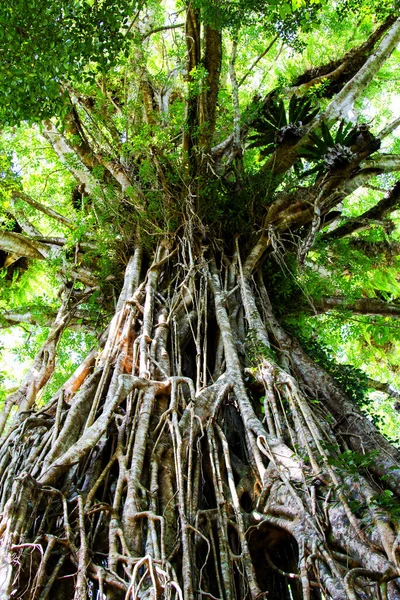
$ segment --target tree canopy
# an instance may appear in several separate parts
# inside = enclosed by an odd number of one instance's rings
[[[7,51],[1,68],[3,252],[9,244],[28,242],[14,235],[60,237],[52,247],[36,248],[39,240],[14,262],[10,251],[3,278],[4,311],[24,313],[23,305],[37,304],[38,319],[53,313],[59,301],[51,290],[63,262],[64,278],[70,276],[69,256],[86,239],[89,247],[79,253],[86,269],[94,273],[97,307],[121,282],[107,283],[138,234],[149,247],[164,233],[173,237],[185,212],[184,189],[191,184],[183,165],[195,163],[194,210],[201,220],[193,226],[226,243],[226,237],[239,235],[248,246],[261,229],[278,220],[264,215],[273,203],[292,210],[295,195],[304,195],[303,203],[312,202],[326,177],[338,167],[350,172],[342,198],[328,202],[305,237],[310,215],[305,213],[293,229],[288,213],[273,251],[274,260],[269,268],[283,316],[295,329],[319,339],[330,355],[365,369],[370,377],[396,383],[397,329],[394,321],[398,294],[396,198],[381,200],[397,180],[396,50],[351,99],[331,107],[330,99],[356,75],[393,22],[394,5],[345,3],[333,7],[302,3],[201,2],[193,4],[198,50],[189,45],[183,9],[154,2],[12,2],[1,8],[2,44]],[[36,293],[38,278],[47,277],[46,298]],[[271,171],[271,163],[285,156],[284,164]],[[40,265],[27,257],[51,259]],[[365,155],[354,160],[358,144]],[[95,328],[105,323],[97,314]],[[295,256],[301,257],[301,267],[296,266]]]

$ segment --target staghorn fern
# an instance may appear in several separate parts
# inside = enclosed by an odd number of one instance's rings
[[[321,123],[320,136],[313,132],[308,135],[312,143],[299,151],[299,157],[304,158],[309,162],[316,162],[317,164],[312,168],[303,173],[302,177],[317,173],[318,176],[327,170],[331,170],[350,162],[356,156],[351,148],[356,141],[360,133],[358,127],[354,127],[352,123],[347,123],[342,119],[336,132],[332,132],[324,122]]]
[[[301,138],[303,134],[303,126],[309,123],[318,114],[318,109],[312,107],[312,101],[308,98],[300,98],[293,94],[290,99],[287,112],[284,103],[282,99],[277,97],[276,93],[271,93],[263,103],[261,109],[260,114],[252,123],[255,133],[249,136],[249,148],[261,148],[260,154],[261,158],[264,158],[273,152],[278,145],[282,143],[295,143],[297,139]]]

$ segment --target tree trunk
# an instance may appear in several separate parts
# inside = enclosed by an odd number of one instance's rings
[[[127,265],[123,287],[104,347],[93,365],[93,354],[73,386],[69,383],[40,411],[31,407],[14,415],[0,449],[2,534],[0,598],[47,599],[199,598],[350,599],[400,598],[397,505],[399,456],[320,367],[312,362],[294,339],[283,330],[274,316],[260,271],[256,282],[241,265],[239,250],[229,259],[187,240],[177,249],[161,243],[149,268],[144,268],[148,258],[138,247]]]
[[[398,155],[375,154],[381,142],[359,123],[356,141],[338,143],[342,117],[347,114],[400,42],[400,20],[392,16],[364,44],[341,59],[309,72],[295,83],[296,94],[324,81],[330,102],[322,113],[303,105],[305,122],[289,119],[292,97],[270,133],[268,160],[249,169],[244,160],[246,135],[271,104],[279,88],[241,108],[240,87],[248,75],[235,74],[245,56],[237,57],[240,32],[233,36],[229,67],[224,54],[227,40],[196,4],[188,3],[186,14],[185,122],[168,122],[168,104],[160,101],[161,115],[156,115],[156,98],[169,91],[173,72],[182,73],[181,57],[172,70],[163,56],[167,71],[156,76],[145,60],[153,47],[142,43],[151,35],[151,10],[147,11],[145,31],[133,20],[125,36],[136,28],[128,66],[116,66],[109,82],[103,74],[93,98],[70,89],[62,127],[44,120],[41,131],[66,169],[75,177],[81,197],[89,195],[97,226],[82,211],[80,219],[66,217],[20,190],[11,196],[75,234],[70,238],[1,230],[0,243],[6,268],[20,257],[48,262],[57,255],[65,281],[63,302],[44,345],[18,391],[7,399],[0,417],[0,600],[79,600],[168,599],[400,600],[400,456],[337,383],[278,322],[283,308],[270,303],[265,263],[273,251],[279,262],[295,239],[298,265],[302,266],[319,232],[346,196],[378,174],[399,170]],[[38,406],[38,396],[54,370],[57,346],[64,327],[83,323],[79,311],[95,290],[104,295],[104,307],[109,308],[107,282],[119,279],[97,268],[107,252],[109,240],[114,240],[115,265],[127,262],[123,286],[113,317],[100,342],[45,407]],[[385,218],[398,207],[400,187],[397,183],[385,198],[359,216],[320,236],[326,242],[349,236]],[[232,92],[233,128],[225,118],[221,81],[228,66]],[[352,307],[363,315],[385,310],[379,300],[353,300]],[[321,150],[313,169],[298,173],[292,169],[316,146]],[[74,265],[66,266],[59,247],[75,244]],[[219,226],[225,212],[239,210],[233,236],[229,223]],[[337,305],[339,298],[321,300],[320,311]],[[216,142],[219,121],[224,124],[227,140]],[[5,321],[19,320],[18,309],[3,315]],[[182,97],[183,75],[176,85],[177,98]],[[77,254],[91,250],[81,264]],[[396,315],[396,304],[385,308]],[[280,32],[281,18],[273,27]],[[396,121],[382,131],[385,136]]]

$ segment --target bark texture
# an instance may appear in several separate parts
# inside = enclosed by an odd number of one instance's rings
[[[295,340],[283,331],[274,315],[260,274],[257,283],[242,269],[239,253],[223,261],[208,249],[196,255],[188,242],[176,252],[161,243],[148,270],[142,270],[142,250],[138,248],[127,265],[124,284],[103,350],[73,377],[44,409],[32,412],[32,401],[26,402],[8,424],[0,449],[2,533],[0,598],[144,598],[151,597],[282,598],[309,599],[330,598],[399,598],[397,521],[378,501],[384,485],[397,492],[399,456],[371,426],[369,430],[353,405],[322,370],[307,357]],[[355,454],[365,460],[356,472],[344,458]]]

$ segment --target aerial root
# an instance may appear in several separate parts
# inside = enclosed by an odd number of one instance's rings
[[[72,397],[61,391],[47,408],[18,415],[0,447],[1,559],[5,575],[0,591],[9,593],[13,584],[25,600],[47,600],[57,585],[71,586],[76,599],[95,593],[117,598],[145,598],[150,594],[188,600],[198,595],[211,598],[260,597],[275,590],[296,600],[312,599],[316,588],[332,599],[366,597],[396,598],[400,537],[392,527],[391,515],[376,505],[376,488],[362,475],[338,469],[330,458],[340,453],[339,443],[326,417],[327,408],[310,401],[293,376],[288,355],[282,352],[279,366],[270,347],[277,341],[264,325],[269,308],[262,285],[258,285],[258,296],[238,254],[231,264],[202,263],[198,272],[193,264],[186,265],[182,250],[181,284],[159,291],[159,277],[172,255],[163,247],[143,283],[139,282],[138,259],[132,260],[108,338],[95,367]],[[248,328],[256,364],[245,369],[240,351]],[[209,320],[212,304],[216,334],[213,338]],[[374,537],[362,524],[366,522],[374,524]],[[362,507],[361,517],[352,510],[355,503]],[[237,308],[242,296],[245,310]]]

